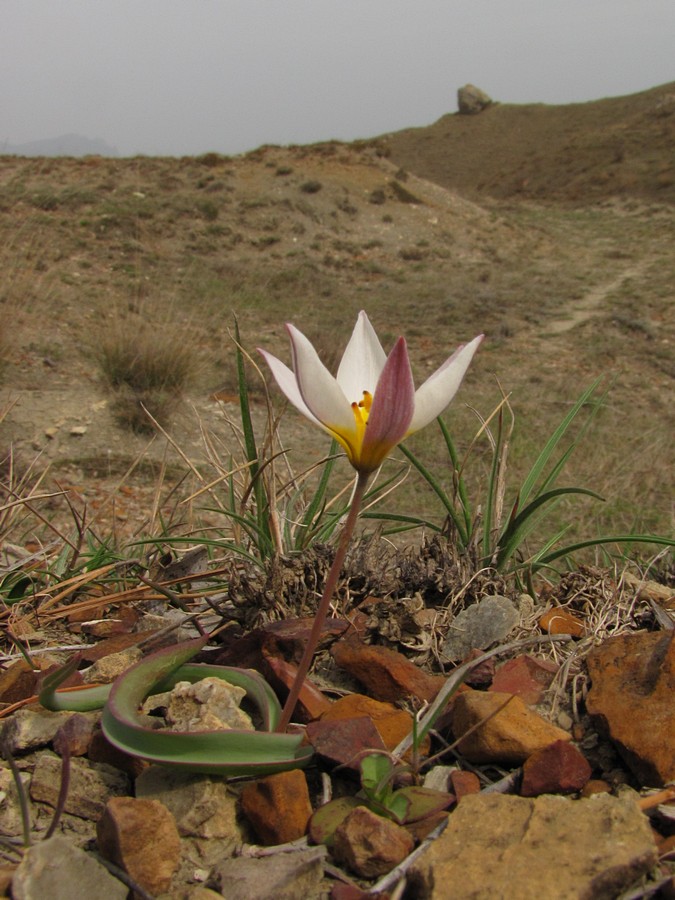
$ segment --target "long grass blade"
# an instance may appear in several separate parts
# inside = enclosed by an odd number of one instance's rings
[[[255,499],[258,533],[266,535],[266,540],[260,548],[262,554],[268,555],[273,544],[268,518],[269,500],[266,495],[264,482],[260,476],[260,463],[257,445],[252,421],[248,388],[244,362],[244,355],[241,344],[238,322],[235,316],[234,324],[236,348],[236,356],[240,410],[245,451],[250,467],[251,482]]]
[[[601,382],[603,377],[599,377],[583,392],[555,430],[540,453],[523,483],[519,495],[519,506],[527,502],[555,450],[567,432],[579,413],[594,393]],[[573,442],[572,449],[577,445],[578,439]],[[549,478],[546,483],[551,483]]]
[[[548,513],[552,510],[554,501],[565,495],[586,495],[598,500],[604,499],[595,492],[584,488],[565,487],[550,490],[540,495],[523,509],[510,521],[498,547],[496,564],[499,569],[511,558],[527,537]],[[547,510],[542,510],[547,504],[551,504]]]
[[[443,489],[438,481],[410,449],[403,445],[399,445],[399,449],[428,484],[441,501],[458,534],[462,548],[468,546],[469,538],[463,517],[458,514],[451,499]]]
[[[590,547],[605,546],[611,544],[651,544],[664,547],[675,547],[675,540],[664,536],[647,534],[619,534],[617,535],[608,535],[597,538],[584,540],[568,545],[540,558],[537,564],[538,568],[549,565],[556,560]]]

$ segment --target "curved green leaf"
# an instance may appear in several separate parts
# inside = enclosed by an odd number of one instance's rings
[[[281,711],[275,694],[265,680],[255,671],[219,666],[187,663],[204,645],[209,638],[200,638],[155,652],[133,666],[112,685],[55,695],[55,688],[76,668],[78,660],[74,658],[54,676],[46,680],[40,696],[42,704],[52,709],[93,709],[105,703],[102,720],[103,733],[112,744],[125,752],[159,764],[191,771],[224,775],[265,774],[306,766],[313,755],[311,747],[301,746],[302,735],[274,733]],[[147,696],[171,689],[178,681],[185,680],[193,683],[211,675],[244,688],[263,718],[264,731],[225,730],[221,731],[177,732],[153,728],[138,710]]]
[[[535,516],[536,512],[547,504],[565,495],[585,495],[601,501],[605,499],[590,489],[570,487],[564,487],[550,490],[539,495],[515,516],[510,521],[499,542],[496,564],[498,571],[509,560],[541,519],[543,515]]]

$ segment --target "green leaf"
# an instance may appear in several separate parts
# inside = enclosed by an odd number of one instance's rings
[[[399,449],[429,485],[442,502],[448,516],[452,521],[457,531],[461,546],[466,547],[469,541],[469,535],[462,517],[457,512],[451,499],[443,489],[439,482],[415,455],[415,454],[404,445],[400,444]]]
[[[467,536],[470,537],[473,525],[471,509],[466,483],[462,475],[457,451],[447,426],[443,419],[440,416],[437,420],[444,438],[445,442],[453,467],[453,481],[456,485],[457,493],[459,497],[460,505],[463,513]]]
[[[581,410],[590,399],[602,381],[602,377],[599,377],[583,392],[552,434],[537,458],[523,484],[519,493],[519,505],[526,503],[554,452]],[[554,470],[557,475],[562,467],[562,464],[579,442],[578,438],[572,444]],[[592,418],[601,406],[597,404]],[[550,475],[545,484],[547,485],[551,483]]]
[[[537,558],[537,569],[549,565],[556,560],[586,548],[611,544],[620,544],[643,543],[666,547],[675,547],[675,540],[660,535],[642,534],[620,534],[616,535],[608,535],[597,538],[580,541],[563,547],[552,553]]]
[[[317,809],[311,817],[308,830],[308,834],[311,842],[323,844],[328,847],[332,846],[335,832],[352,810],[364,804],[362,800],[353,796],[347,796],[332,800]]]
[[[56,676],[46,680],[39,700],[49,709],[78,709],[95,708],[105,702],[102,720],[103,733],[112,744],[125,752],[156,763],[189,771],[224,775],[265,774],[306,766],[312,758],[312,748],[301,747],[302,735],[276,733],[272,731],[279,720],[280,708],[276,695],[260,675],[252,670],[187,663],[203,647],[208,638],[201,638],[157,651],[130,668],[111,686],[55,695],[55,689],[78,665],[75,657]],[[171,689],[178,681],[185,680],[193,683],[209,676],[215,676],[242,687],[260,712],[266,731],[227,730],[207,732],[174,732],[152,728],[138,711],[146,696]]]
[[[449,793],[413,785],[399,789],[396,793],[396,798],[403,797],[407,803],[407,812],[401,822],[405,824],[418,821],[445,809],[454,801],[454,796]]]
[[[251,483],[255,499],[257,528],[257,532],[266,539],[260,541],[259,549],[264,556],[268,556],[272,552],[273,544],[268,520],[269,500],[265,493],[264,483],[260,475],[260,464],[250,409],[248,389],[244,364],[244,355],[241,344],[238,322],[235,316],[234,328],[235,332],[239,400],[243,434],[247,460],[250,464]]]
[[[374,812],[378,814],[394,820],[400,825],[407,821],[410,809],[410,801],[402,791],[389,792],[390,793],[381,799],[373,798],[368,797],[368,804]]]
[[[510,520],[507,527],[502,536],[497,552],[496,568],[500,570],[507,561],[511,558],[547,512],[553,508],[553,502],[563,496],[575,494],[589,496],[602,502],[603,498],[595,492],[584,488],[565,487],[551,490],[541,494]],[[541,510],[546,504],[552,504],[546,512]]]
[[[372,752],[364,755],[360,761],[361,785],[366,792],[375,796],[382,794],[389,786],[394,769],[394,765],[389,755],[381,752]]]

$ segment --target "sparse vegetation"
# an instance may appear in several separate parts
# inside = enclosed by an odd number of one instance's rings
[[[231,348],[226,332],[235,311],[244,336],[283,353],[282,321],[293,320],[334,359],[359,308],[366,308],[386,344],[405,333],[417,379],[424,377],[450,344],[483,330],[488,338],[461,397],[486,416],[501,398],[495,376],[509,396],[518,422],[510,457],[515,480],[536,451],[537,435],[551,432],[562,409],[601,371],[615,378],[607,406],[597,418],[593,453],[571,461],[569,478],[594,487],[607,502],[580,504],[573,513],[580,530],[672,529],[674,415],[667,401],[673,379],[672,250],[675,215],[667,190],[652,188],[648,176],[627,194],[616,194],[608,181],[593,204],[571,206],[578,184],[556,203],[519,203],[537,196],[528,189],[480,207],[415,177],[434,161],[436,126],[414,132],[348,146],[332,142],[314,147],[266,147],[237,160],[210,153],[198,159],[75,160],[1,158],[0,217],[6,302],[20,314],[10,320],[11,359],[5,372],[5,390],[20,399],[3,426],[10,440],[29,450],[55,422],[38,419],[29,404],[42,392],[69,385],[88,391],[89,405],[101,401],[92,355],[85,352],[99,333],[111,342],[119,320],[130,332],[120,344],[133,368],[138,364],[126,338],[146,341],[139,314],[109,317],[112,310],[155,307],[150,321],[167,324],[149,332],[151,357],[167,328],[180,346],[169,351],[169,380],[181,378],[182,354],[202,365],[189,386],[190,399],[216,428],[208,398],[221,390],[232,395]],[[552,114],[574,122],[579,109],[532,109],[519,124],[519,142],[483,156],[464,133],[469,125],[477,135],[492,127],[496,116],[518,119],[520,110],[502,104],[468,124],[459,117],[441,120],[446,128],[463,129],[463,153],[444,153],[447,166],[471,162],[486,178],[481,197],[505,187],[497,172],[523,169],[537,133]],[[628,147],[621,165],[636,166],[644,150],[646,174],[661,140],[649,129],[670,127],[671,117],[649,118],[659,90],[612,107],[642,117],[641,146]],[[109,407],[102,407],[79,445],[93,459],[112,446]],[[406,482],[395,504],[433,517],[433,497]],[[459,402],[450,415],[453,433],[474,434],[477,418]],[[138,412],[145,387],[119,380],[118,402]],[[577,153],[595,158],[587,120],[579,120]],[[171,405],[178,389],[166,383],[167,371],[148,389]],[[443,466],[443,444],[424,437],[425,461]],[[403,184],[406,191],[424,203],[394,203],[393,183]],[[122,470],[140,447],[114,443]],[[171,422],[179,435],[188,436],[195,422],[182,414]],[[479,188],[470,168],[452,170],[472,192]],[[289,443],[296,454],[308,446],[297,422]],[[367,200],[382,190],[395,215]],[[536,184],[544,184],[548,156],[542,149]],[[33,199],[53,195],[57,208],[36,208]],[[419,152],[415,160],[401,158],[404,139]],[[319,182],[322,190],[306,194],[300,185]],[[612,122],[612,108],[602,107],[600,121]],[[49,446],[57,465],[62,451],[56,441]],[[392,158],[387,163],[377,149],[385,143]]]
[[[113,390],[115,414],[120,424],[136,432],[153,431],[153,425],[147,413],[163,425],[167,424],[180,397],[194,376],[198,365],[198,346],[190,338],[189,331],[180,324],[131,313],[125,316],[117,316],[102,329],[93,349],[106,383]]]

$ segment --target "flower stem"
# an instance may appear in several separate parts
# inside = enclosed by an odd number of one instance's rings
[[[311,630],[294,680],[287,698],[276,730],[283,733],[288,725],[313,659],[339,578],[358,517],[370,474],[359,471],[348,515],[340,536],[335,556],[327,577],[321,599],[315,615]]]

